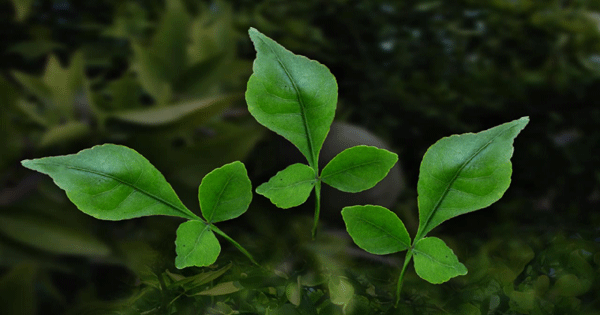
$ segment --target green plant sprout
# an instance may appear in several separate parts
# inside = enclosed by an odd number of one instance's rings
[[[201,211],[204,220],[185,207],[163,175],[146,159],[134,150],[124,146],[111,144],[104,144],[83,150],[76,154],[41,158],[32,160],[22,160],[22,165],[30,169],[49,175],[58,187],[64,190],[71,201],[83,212],[98,219],[107,220],[122,220],[152,215],[163,215],[180,217],[188,220],[179,226],[176,233],[176,253],[175,266],[180,269],[191,266],[208,266],[215,262],[221,250],[220,245],[214,233],[223,237],[236,247],[254,263],[258,265],[249,252],[213,224],[235,218],[246,212],[252,199],[252,188],[244,163],[237,161],[227,164],[208,173],[201,181],[198,194]]]
[[[348,232],[356,244],[369,253],[380,255],[389,254],[407,250],[405,259],[397,285],[396,306],[399,301],[404,275],[410,261],[414,257],[415,272],[423,279],[434,284],[443,283],[454,277],[467,274],[467,269],[458,259],[450,248],[439,238],[426,236],[432,229],[451,218],[487,207],[501,198],[510,185],[512,169],[510,159],[513,153],[513,141],[529,121],[529,117],[524,117],[475,134],[470,133],[442,138],[428,149],[424,156],[420,167],[417,188],[418,194],[419,226],[416,236],[412,241],[403,223],[396,214],[383,207],[370,205],[345,207],[341,212]]]
[[[307,160],[308,165],[299,163],[291,165],[279,172],[268,181],[257,187],[256,192],[270,199],[277,206],[285,209],[304,204],[314,189],[315,193],[315,210],[312,237],[316,236],[320,210],[320,199],[321,181],[344,192],[356,193],[373,187],[386,176],[398,159],[397,154],[371,146],[357,146],[347,149],[336,156],[319,173],[318,160],[320,151],[334,118],[337,101],[337,84],[335,78],[326,66],[302,56],[294,54],[255,29],[250,27],[249,34],[257,53],[253,66],[253,72],[247,84],[246,99],[250,113],[260,124],[282,136],[296,146]]]

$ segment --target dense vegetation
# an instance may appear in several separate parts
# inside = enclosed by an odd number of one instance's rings
[[[204,313],[355,314],[517,314],[598,314],[600,309],[600,216],[598,210],[600,202],[600,109],[595,92],[600,89],[600,1],[463,0],[453,1],[243,1],[140,0],[136,1],[16,1],[0,1],[0,106],[0,314],[187,314]],[[97,221],[79,212],[50,180],[21,167],[19,160],[67,154],[98,144],[117,143],[136,149],[162,172],[191,211],[199,213],[197,190],[201,179],[210,171],[234,160],[244,160],[254,187],[279,171],[282,157],[276,137],[256,123],[249,114],[243,97],[255,54],[246,30],[253,26],[292,51],[324,63],[337,78],[339,89],[337,119],[362,126],[386,140],[399,156],[407,184],[392,210],[401,217],[412,236],[417,228],[415,196],[419,164],[427,148],[442,136],[486,129],[526,115],[532,118],[514,154],[512,184],[502,200],[486,210],[452,220],[434,233],[445,240],[470,272],[438,287],[421,282],[411,267],[407,272],[401,304],[394,310],[394,292],[403,256],[371,256],[357,250],[340,224],[340,209],[324,208],[319,238],[311,241],[312,209],[278,209],[257,194],[245,216],[219,226],[253,254],[264,268],[256,267],[228,243],[219,258],[213,267],[175,269],[175,231],[182,220],[161,217],[119,222]]]

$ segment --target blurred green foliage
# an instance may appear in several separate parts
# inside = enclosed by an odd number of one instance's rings
[[[407,314],[597,314],[600,264],[598,233],[600,193],[600,107],[595,93],[600,89],[600,0],[557,1],[505,0],[318,1],[242,0],[218,1],[164,0],[113,1],[53,0],[0,0],[0,242],[0,314],[68,313],[129,314],[197,313],[224,314],[236,312],[294,314],[391,313],[392,280],[397,276],[395,268],[373,267],[372,258],[356,257],[347,239],[336,234],[313,244],[299,235],[306,230],[280,223],[303,224],[302,210],[280,213],[259,203],[250,209],[248,223],[228,227],[231,236],[261,255],[268,268],[258,269],[245,265],[244,258],[230,251],[215,269],[192,269],[173,275],[173,233],[179,222],[164,218],[125,222],[96,222],[79,213],[52,184],[20,167],[18,160],[71,153],[103,142],[126,144],[146,156],[168,178],[190,209],[197,210],[196,191],[203,174],[227,162],[248,158],[252,177],[267,179],[257,161],[262,158],[256,146],[266,133],[245,113],[242,95],[255,53],[245,32],[251,25],[293,51],[326,64],[339,80],[339,117],[364,126],[390,142],[400,155],[409,188],[416,186],[418,164],[428,146],[442,136],[483,129],[527,114],[534,122],[520,138],[528,146],[515,151],[513,182],[504,199],[489,211],[459,219],[437,232],[454,236],[471,273],[439,288],[427,287],[408,274],[405,287],[415,289],[403,299],[402,311]],[[196,279],[222,268],[230,268],[207,284]],[[408,195],[396,207],[397,212],[415,212]],[[350,301],[341,292],[350,283],[355,293]],[[475,237],[459,237],[466,226]],[[544,233],[514,233],[523,229]],[[385,261],[395,267],[394,256]]]

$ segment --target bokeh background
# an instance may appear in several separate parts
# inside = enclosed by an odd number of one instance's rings
[[[483,130],[527,115],[532,120],[515,141],[512,183],[502,200],[488,208],[453,220],[433,231],[446,240],[471,272],[439,287],[424,283],[410,271],[400,309],[405,314],[600,314],[600,0],[458,0],[405,0],[203,1],[181,0],[81,1],[1,0],[0,15],[0,314],[221,314],[278,312],[282,314],[395,314],[391,304],[401,256],[372,257],[357,250],[345,234],[335,202],[324,208],[321,239],[310,241],[311,206],[287,210],[276,209],[257,194],[248,213],[222,228],[258,257],[267,268],[255,268],[227,242],[215,268],[173,268],[175,230],[180,221],[174,218],[144,218],[119,222],[98,221],[79,212],[49,178],[21,167],[20,160],[71,153],[102,143],[119,143],[137,150],[162,172],[188,208],[198,212],[197,189],[204,174],[235,159],[245,161],[255,187],[294,160],[294,149],[255,122],[248,113],[243,96],[255,53],[246,31],[253,26],[292,51],[325,64],[338,79],[339,97],[336,122],[358,128],[340,129],[330,144],[373,136],[400,155],[399,177],[386,183],[384,197],[414,235],[417,226],[416,189],[420,160],[429,146],[443,136]],[[351,300],[340,298],[340,283],[352,285]]]

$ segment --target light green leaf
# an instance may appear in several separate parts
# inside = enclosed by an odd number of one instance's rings
[[[419,228],[416,239],[420,239],[439,224],[451,218],[486,207],[500,199],[509,186],[512,169],[510,159],[513,152],[513,143],[514,139],[530,120],[527,116],[475,134],[470,133],[442,138],[428,149],[421,164],[418,185]]]
[[[361,145],[346,149],[333,158],[323,169],[321,173],[321,179],[329,185],[342,191],[354,193],[369,189],[373,187],[387,175],[389,171],[398,160],[397,154],[371,146]]]
[[[196,220],[191,220],[181,224],[177,230],[176,245],[176,253],[175,266],[180,269],[191,266],[199,266],[197,267],[209,266],[215,262],[221,250],[220,244],[211,229],[209,225],[204,222]]]
[[[294,54],[253,28],[249,28],[249,34],[257,52],[253,67],[253,73],[249,79],[247,86],[246,97],[249,111],[259,123],[287,139],[295,145],[307,159],[310,166],[315,168],[318,161],[318,155],[334,117],[337,100],[337,84],[329,69],[316,61]]]
[[[91,256],[106,256],[111,252],[108,246],[84,229],[77,229],[66,226],[62,223],[42,218],[31,216],[3,216],[0,216],[0,233],[29,246],[50,252],[60,254]]]
[[[174,123],[190,115],[197,115],[199,119],[196,119],[195,124],[200,124],[218,114],[230,106],[232,102],[241,96],[238,94],[232,94],[228,95],[221,95],[213,97],[164,106],[131,110],[112,113],[110,117],[130,123],[148,126],[159,126]]]
[[[393,253],[405,250],[410,247],[411,239],[404,225],[397,215],[384,207],[372,205],[358,206],[345,207],[341,213],[348,232],[356,244],[361,248],[369,253],[381,255]]]
[[[277,207],[286,209],[303,204],[308,198],[317,180],[315,172],[312,168],[304,164],[297,163],[289,166],[285,169],[279,172],[267,182],[257,187],[256,192],[270,199]]]
[[[252,186],[245,167],[243,163],[239,161],[235,161],[213,170],[204,177],[199,188],[198,196],[202,213],[204,217],[209,223],[213,223],[232,219],[238,217],[246,211],[252,199]]]
[[[413,252],[414,264],[416,273],[423,279],[434,284],[439,284],[445,282],[454,277],[467,274],[467,269],[458,259],[453,252],[441,239],[434,237],[428,237],[420,240],[415,244]]]
[[[21,161],[22,165],[30,169],[49,175],[54,180],[55,184],[65,191],[69,199],[83,212],[99,219],[108,220],[119,220],[151,215],[167,215],[193,219],[197,217],[182,204],[170,185],[159,171],[151,165],[149,161],[132,149],[123,146],[111,144],[105,144],[83,150],[76,154]]]
[[[331,277],[328,282],[329,293],[330,297],[331,303],[342,306],[348,304],[354,295],[354,288],[350,282],[346,278],[342,277]]]

